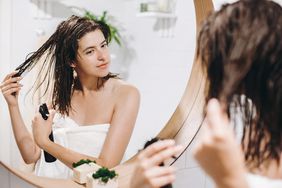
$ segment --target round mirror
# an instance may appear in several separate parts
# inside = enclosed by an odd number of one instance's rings
[[[139,2],[122,0],[115,1],[115,7],[112,1],[107,2],[99,0],[78,2],[74,1],[45,1],[48,5],[36,4],[42,1],[20,1],[15,3],[5,0],[1,0],[1,15],[0,26],[5,25],[4,34],[0,35],[1,39],[1,61],[6,63],[1,65],[1,78],[20,63],[29,52],[37,48],[53,30],[60,21],[69,13],[69,7],[77,6],[95,10],[99,15],[103,10],[107,10],[121,27],[121,33],[124,38],[126,48],[122,49],[117,46],[112,47],[116,53],[112,55],[113,63],[121,66],[113,66],[113,71],[121,72],[122,77],[133,84],[141,91],[141,106],[133,135],[128,148],[129,157],[135,154],[143,145],[145,141],[157,135],[162,138],[175,138],[177,142],[188,145],[200,126],[202,119],[201,114],[203,103],[203,96],[204,78],[200,71],[201,67],[199,62],[193,63],[196,39],[196,27],[211,9],[211,1],[201,0],[195,0],[195,9],[193,1],[180,0],[176,1],[174,14],[166,17],[156,15],[146,16],[138,16],[139,8]],[[1,159],[5,167],[13,171],[19,176],[28,180],[30,177],[4,164],[8,164],[18,167],[20,157],[9,126],[9,119],[7,110],[1,108],[1,122],[7,122],[0,128],[1,140]],[[130,170],[126,170],[125,165],[121,165],[118,169],[122,173],[122,177],[126,177]],[[31,121],[33,114],[33,107],[26,107],[30,113],[25,116],[26,121]],[[42,178],[32,176],[30,180],[36,185],[43,185],[35,183]],[[24,81],[28,83],[31,79],[28,75]],[[24,9],[32,11],[24,13],[19,10]],[[6,105],[1,96],[1,105]],[[18,22],[31,24],[22,25]],[[12,148],[10,151],[10,143],[12,143]],[[8,19],[3,20],[3,16]],[[196,23],[195,14],[197,18]]]
[[[1,58],[1,79],[21,63],[29,53],[35,51],[54,31],[57,25],[73,13],[80,13],[79,10],[85,8],[97,15],[102,15],[103,11],[107,11],[109,22],[118,28],[121,35],[121,47],[113,40],[110,46],[112,61],[111,67],[113,73],[120,73],[121,78],[134,85],[139,89],[141,96],[141,100],[139,112],[133,134],[126,153],[126,158],[133,156],[138,150],[142,148],[145,141],[150,139],[159,133],[175,110],[183,94],[191,69],[194,55],[195,43],[195,30],[189,29],[194,27],[195,23],[193,2],[175,1],[175,10],[168,14],[168,17],[162,17],[158,15],[140,16],[139,6],[139,2],[135,1],[130,2],[122,0],[105,2],[100,0],[79,1],[22,1],[15,3],[7,2],[4,16],[9,18],[1,22],[2,26],[11,25],[8,27],[2,27],[6,29],[1,36],[4,40],[1,41],[3,55]],[[6,123],[1,128],[3,135],[3,143],[7,143],[0,151],[5,151],[4,158],[8,163],[15,167],[24,166],[13,138],[11,131],[10,121],[6,103],[1,95],[2,110],[1,121]],[[31,95],[25,97],[33,82],[38,70],[36,70],[27,74],[22,82],[24,86],[20,97],[22,113],[25,123],[29,128],[37,106],[35,98],[35,104],[31,104]],[[187,12],[182,7],[188,7],[191,9]],[[120,12],[124,9],[127,10],[126,14]],[[23,13],[22,9],[28,10]],[[182,40],[185,35],[185,42]],[[156,112],[161,113],[156,116]],[[22,25],[18,23],[27,23]]]

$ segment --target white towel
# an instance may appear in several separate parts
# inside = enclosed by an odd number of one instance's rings
[[[247,176],[247,180],[250,188],[282,188],[282,180],[275,179],[271,179],[263,176],[252,174],[248,174]]]
[[[99,157],[99,155],[102,149],[110,124],[100,124],[96,125],[80,126],[74,121],[68,117],[63,117],[57,114],[54,116],[53,133],[55,143],[59,144],[74,151],[87,155],[95,157]],[[36,175],[41,176],[55,178],[64,178],[64,179],[72,177],[72,171],[68,167],[58,160],[54,162],[50,163],[45,163],[44,154],[41,150],[41,157],[37,162],[35,167],[35,171]]]

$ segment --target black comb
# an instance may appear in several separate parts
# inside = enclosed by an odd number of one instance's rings
[[[19,71],[14,75],[11,77],[15,78],[13,77],[18,77],[22,75],[26,69],[24,68],[20,65],[20,66],[15,69],[15,71]],[[13,92],[12,95],[15,96],[16,94],[16,92]]]

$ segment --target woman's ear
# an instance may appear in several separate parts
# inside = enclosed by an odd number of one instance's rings
[[[76,67],[76,63],[75,62],[71,62],[70,65],[70,67],[75,68]]]

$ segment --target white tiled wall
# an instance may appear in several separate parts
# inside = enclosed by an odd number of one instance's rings
[[[192,151],[201,133],[201,130],[190,145],[178,160],[173,164],[177,169],[176,176],[176,180],[173,185],[176,188],[214,188],[213,183],[210,179],[203,171],[199,166],[199,165],[195,160],[192,155]]]
[[[196,167],[192,168],[188,168],[179,170],[176,172],[176,177],[177,181],[172,185],[176,188],[189,188],[187,187],[196,188],[205,188],[205,175],[200,168]]]
[[[3,167],[0,164],[0,183],[1,181],[0,187],[3,188],[33,188],[35,187],[26,182],[21,179],[8,171]]]
[[[10,183],[9,178],[10,180],[10,174],[6,171],[5,171],[3,167],[0,166],[0,178],[1,186],[2,186],[6,188],[10,188]]]

